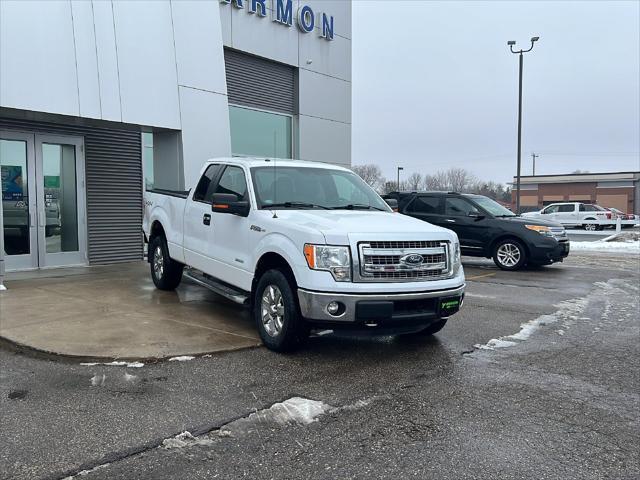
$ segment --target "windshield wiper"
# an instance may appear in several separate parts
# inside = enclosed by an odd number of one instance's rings
[[[336,209],[345,209],[349,210],[362,209],[372,209],[380,211],[386,211],[382,209],[371,205],[361,204],[348,204],[348,205],[333,207],[331,208]]]
[[[299,202],[289,202],[275,203],[261,206],[262,209],[270,209],[275,207],[294,208],[319,208],[329,210],[330,208],[325,206],[311,203]]]

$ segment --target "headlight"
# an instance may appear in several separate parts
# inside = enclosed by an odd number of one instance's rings
[[[351,259],[349,247],[345,246],[333,246],[304,244],[304,254],[308,265],[311,269],[331,272],[336,281],[345,282],[351,281]]]
[[[457,242],[453,243],[449,243],[449,257],[451,260],[451,276],[457,276],[459,268],[461,264],[460,244]]]
[[[539,233],[544,236],[551,237],[553,238],[554,236],[550,228],[546,226],[530,225],[525,225],[526,228],[530,230],[535,231]]]

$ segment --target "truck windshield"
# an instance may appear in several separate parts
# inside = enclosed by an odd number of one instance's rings
[[[255,167],[251,169],[258,208],[299,209],[317,208],[322,209],[375,210],[390,212],[391,210],[381,197],[376,193],[356,174],[346,171],[323,168],[303,167]]]
[[[507,217],[516,216],[513,212],[504,207],[495,201],[487,197],[483,196],[473,196],[472,200],[486,211],[492,215],[496,217]]]

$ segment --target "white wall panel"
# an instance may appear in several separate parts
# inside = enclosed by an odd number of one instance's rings
[[[174,0],[171,4],[173,19],[173,27],[175,42],[178,77],[179,84],[214,92],[225,94],[226,90],[224,67],[220,13],[217,2],[213,2]]]
[[[76,56],[80,116],[101,119],[100,90],[94,28],[92,3],[84,0],[74,0],[70,3],[73,17],[73,22]]]
[[[70,3],[61,1],[34,1],[30,2],[2,1],[0,5],[0,106],[70,115],[79,115],[78,90],[76,72],[72,20]]]
[[[231,12],[232,8],[228,5],[218,2],[219,8],[222,35],[223,45],[230,47],[232,46],[232,19]]]
[[[132,2],[113,2],[122,113],[122,122],[180,129],[180,114],[178,98],[176,66],[170,2],[134,1]]]
[[[351,83],[346,81],[309,71],[300,69],[299,72],[299,111],[301,115],[315,116],[320,118],[338,121],[345,123],[351,123]]]
[[[100,92],[102,119],[114,121],[122,121],[120,93],[120,81],[118,71],[118,61],[116,51],[116,46],[112,5],[110,1],[92,1],[93,12]]]
[[[231,156],[229,117],[227,96],[184,87],[179,87],[182,118],[182,138],[185,187],[189,188],[194,186],[203,163],[207,158]]]
[[[304,160],[327,162],[345,165],[350,165],[351,161],[351,125],[349,124],[299,115],[300,158]]]
[[[351,81],[351,40],[335,36],[333,41],[328,41],[312,33],[306,35],[300,35],[299,46],[299,67],[345,80]],[[310,64],[307,62],[311,60]]]
[[[310,6],[316,15],[316,26],[321,26],[322,17],[321,13],[325,13],[334,17],[334,35],[338,35],[344,38],[351,39],[351,30],[352,20],[351,13],[352,9],[350,0],[305,0],[304,4]]]
[[[295,24],[295,13],[297,9],[298,1],[293,0],[294,25],[290,27],[272,21],[271,10],[267,11],[267,17],[261,17],[257,14],[248,14],[249,2],[245,2],[245,9],[237,9],[231,5],[223,5],[221,6],[232,10],[232,47],[253,54],[296,66],[298,65],[298,43],[299,31]]]

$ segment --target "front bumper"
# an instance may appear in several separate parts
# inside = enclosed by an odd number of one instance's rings
[[[451,316],[457,312],[462,305],[464,296],[465,284],[449,289],[420,292],[379,294],[346,294],[330,292],[319,292],[302,289],[298,289],[298,298],[302,316],[313,324],[320,324],[330,326],[382,326],[391,327],[419,323],[427,323],[432,320]],[[337,302],[341,307],[339,314],[333,315],[328,312],[327,305],[331,302]]]
[[[562,241],[556,242],[556,241],[535,245],[535,247],[530,249],[531,256],[530,261],[534,263],[543,264],[548,264],[556,262],[561,262],[570,254],[570,242],[568,241]]]

